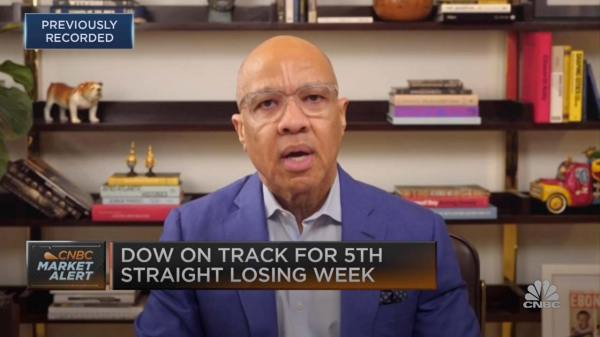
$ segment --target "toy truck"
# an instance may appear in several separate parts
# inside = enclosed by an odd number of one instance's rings
[[[594,147],[590,147],[584,153],[588,159],[587,163],[573,162],[570,158],[560,164],[557,175],[555,179],[542,178],[531,183],[530,188],[530,195],[534,198],[538,199],[545,203],[548,211],[554,214],[559,214],[565,211],[566,207],[582,207],[600,204],[600,151]]]

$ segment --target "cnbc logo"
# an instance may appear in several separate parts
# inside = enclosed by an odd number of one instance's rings
[[[527,289],[528,293],[525,296],[525,302],[523,303],[523,307],[528,309],[539,308],[560,308],[559,295],[556,291],[557,291],[557,287],[553,285],[552,286],[548,280],[541,281],[537,279],[533,284],[529,285]]]
[[[27,241],[27,256],[28,284],[30,288],[59,289],[105,289],[105,247],[104,242],[74,242],[52,241]]]

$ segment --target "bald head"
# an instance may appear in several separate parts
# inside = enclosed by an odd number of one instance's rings
[[[303,39],[292,36],[277,36],[265,41],[251,51],[242,64],[238,72],[236,99],[239,105],[242,98],[248,93],[266,89],[275,89],[287,91],[292,91],[299,86],[311,83],[321,83],[338,84],[330,61],[326,55],[315,45]]]

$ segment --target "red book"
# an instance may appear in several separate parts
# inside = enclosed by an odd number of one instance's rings
[[[180,205],[113,205],[95,204],[92,208],[92,221],[116,221],[139,222],[161,222],[165,220],[171,210],[178,207]]]
[[[489,206],[489,197],[485,196],[413,196],[406,199],[425,207],[430,208],[484,208]]]
[[[552,41],[552,34],[549,32],[531,32],[522,34],[522,43],[523,55],[522,74],[523,72],[521,99],[524,102],[533,104],[534,114],[534,121],[537,123],[550,123],[550,104],[551,82]]]

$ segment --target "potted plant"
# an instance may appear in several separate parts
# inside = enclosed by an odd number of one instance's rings
[[[33,83],[33,78],[31,70],[26,66],[17,64],[9,60],[0,64],[0,72],[7,75],[12,78],[14,85],[11,86],[5,81],[0,80],[0,178],[5,174],[9,161],[9,156],[5,141],[11,141],[27,135],[32,125],[32,117],[33,103],[32,99]]]

